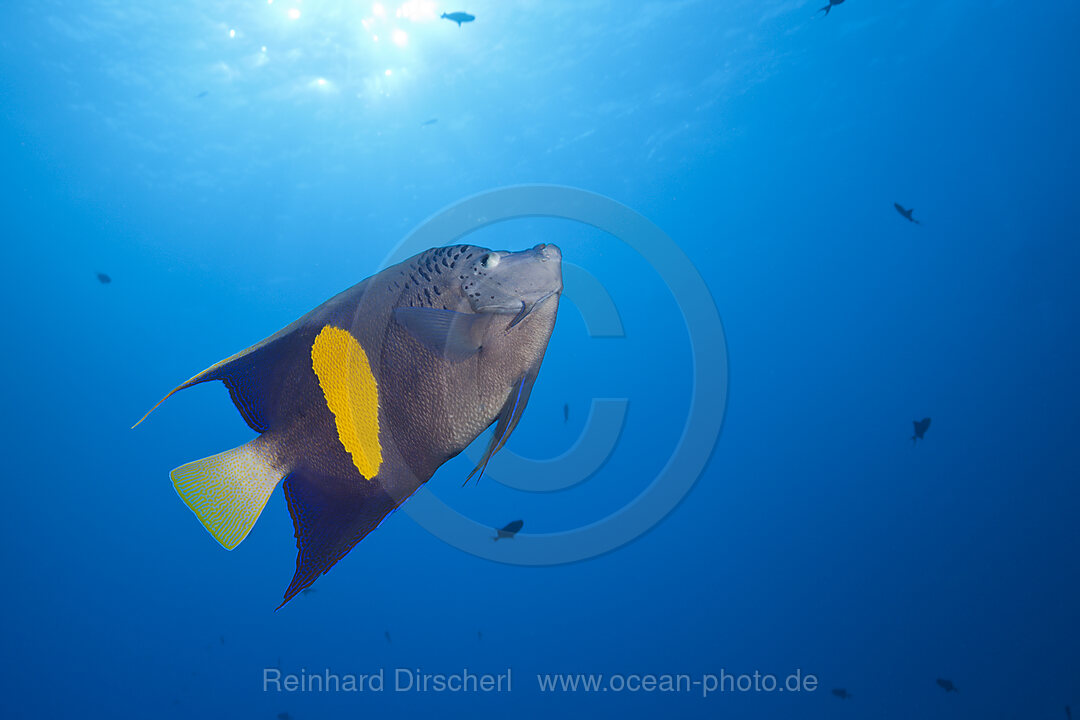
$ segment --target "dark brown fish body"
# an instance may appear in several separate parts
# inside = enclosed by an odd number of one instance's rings
[[[260,435],[242,447],[182,466],[171,473],[177,491],[215,537],[229,550],[245,537],[277,483],[282,481],[298,543],[297,568],[285,602],[329,569],[387,515],[494,422],[496,430],[478,472],[513,432],[528,400],[554,325],[562,286],[560,251],[550,244],[511,254],[466,245],[433,249],[387,269],[332,298],[271,337],[197,375],[177,389],[212,380],[223,380],[243,418]]]

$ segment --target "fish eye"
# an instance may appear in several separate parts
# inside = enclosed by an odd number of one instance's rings
[[[499,256],[493,253],[487,253],[480,261],[480,266],[486,268],[492,268],[498,265],[499,261]]]

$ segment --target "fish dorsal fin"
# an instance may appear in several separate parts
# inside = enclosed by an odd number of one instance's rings
[[[217,363],[175,388],[144,415],[135,425],[139,425],[156,408],[178,391],[201,383],[218,380],[225,384],[236,407],[247,424],[258,433],[265,432],[275,418],[277,391],[281,383],[281,378],[289,372],[288,362],[298,347],[303,349],[303,343],[295,343],[295,323],[261,342]]]
[[[484,315],[460,313],[450,310],[430,308],[405,307],[394,309],[395,319],[415,338],[433,353],[452,362],[459,362],[475,354],[480,348],[481,329],[488,316]]]

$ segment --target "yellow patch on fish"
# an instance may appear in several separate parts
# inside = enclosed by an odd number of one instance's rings
[[[318,334],[311,348],[312,365],[324,395],[327,406],[334,416],[339,439],[363,477],[371,479],[377,475],[382,461],[381,443],[379,438],[378,387],[365,352],[358,342],[348,331],[327,325]]]

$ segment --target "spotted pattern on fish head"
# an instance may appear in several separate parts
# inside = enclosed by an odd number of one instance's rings
[[[424,307],[468,312],[469,306],[462,286],[468,277],[468,268],[474,259],[490,252],[483,248],[469,245],[456,245],[428,250],[399,267],[395,278],[386,284],[387,291],[397,297],[396,305],[400,307]]]

